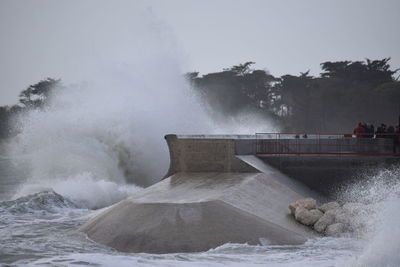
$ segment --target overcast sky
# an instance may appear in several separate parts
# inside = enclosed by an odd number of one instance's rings
[[[259,0],[238,1],[230,0],[179,0],[119,1],[81,0],[77,1],[37,0],[26,1],[14,0],[0,0],[0,105],[16,103],[18,92],[46,77],[61,78],[68,83],[78,82],[86,79],[83,70],[89,68],[95,58],[100,57],[123,62],[131,44],[136,43],[142,39],[142,33],[154,30],[159,34],[166,37],[173,46],[182,65],[182,71],[199,71],[204,74],[247,61],[257,61],[256,67],[268,70],[274,75],[295,74],[309,70],[316,75],[320,72],[319,64],[324,61],[377,59],[392,57],[391,64],[393,69],[400,67],[400,0],[341,0],[335,1],[313,0],[306,1],[290,0]]]

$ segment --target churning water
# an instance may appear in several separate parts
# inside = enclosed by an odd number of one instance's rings
[[[364,186],[363,200],[378,197],[379,201],[375,203],[379,209],[374,218],[367,218],[374,223],[373,230],[360,239],[350,238],[318,238],[310,240],[303,245],[291,246],[252,246],[244,244],[226,244],[220,247],[202,253],[179,253],[162,255],[139,253],[121,253],[112,249],[90,241],[81,233],[77,232],[78,227],[91,217],[102,211],[89,208],[87,202],[82,203],[77,199],[66,197],[50,189],[8,200],[9,196],[2,191],[0,206],[0,263],[6,266],[163,266],[322,266],[394,266],[399,266],[400,234],[398,223],[399,198],[397,189],[392,186],[388,187],[384,180],[390,180],[390,176],[397,175],[396,170],[382,172],[371,180],[380,181],[379,183],[371,183],[371,187]],[[8,175],[1,177],[0,186],[8,185],[8,189],[19,187],[19,183],[16,179],[18,171],[9,159],[3,157],[0,161],[2,171],[8,169]],[[109,190],[116,190],[112,186]]]
[[[251,266],[255,265],[272,266],[399,266],[399,199],[396,181],[387,187],[385,181],[387,177],[399,177],[396,171],[386,171],[372,178],[383,182],[363,187],[364,199],[374,196],[374,204],[379,203],[379,212],[372,218],[367,218],[373,225],[371,232],[361,239],[341,238],[317,238],[299,246],[251,246],[244,244],[229,244],[201,253],[182,253],[162,255],[121,253],[90,241],[77,231],[78,227],[103,209],[157,181],[165,174],[168,164],[168,152],[163,136],[168,133],[190,134],[209,133],[250,133],[274,130],[270,122],[248,114],[215,122],[205,103],[200,102],[183,78],[181,69],[177,61],[173,43],[161,33],[150,30],[135,35],[134,42],[122,42],[132,53],[117,48],[114,55],[107,55],[113,60],[96,60],[94,64],[83,64],[91,71],[82,70],[86,83],[56,89],[48,106],[43,110],[31,112],[20,117],[17,123],[21,132],[18,136],[0,147],[0,264],[24,266],[88,266]],[[357,186],[348,195],[359,192]]]

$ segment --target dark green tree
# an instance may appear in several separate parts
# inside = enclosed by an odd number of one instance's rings
[[[46,105],[49,98],[54,89],[61,87],[61,79],[56,79],[48,78],[33,85],[31,85],[26,89],[21,92],[19,96],[19,101],[24,107],[29,108],[37,108],[42,107]]]
[[[250,68],[254,62],[245,62],[247,63],[237,65],[219,72],[207,74],[199,78],[198,73],[190,73],[185,76],[191,80],[192,84],[201,94],[205,100],[213,109],[213,110],[225,115],[233,115],[244,110],[249,111],[268,112],[271,116],[273,107],[272,104],[276,95],[273,90],[273,83],[277,81],[275,77],[263,70],[255,70]]]
[[[9,111],[9,107],[5,106],[1,106],[0,109],[0,138],[4,138],[8,137],[9,133],[9,119],[10,115]]]

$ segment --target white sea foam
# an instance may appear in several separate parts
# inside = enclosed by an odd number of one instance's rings
[[[34,261],[25,266],[46,265],[51,265],[55,263],[60,262],[77,266],[91,265],[104,266],[116,265],[121,266],[196,266],[243,266],[296,267],[311,266],[309,267],[333,266],[337,259],[343,257],[356,253],[360,245],[358,241],[352,239],[334,238],[322,238],[311,240],[304,245],[296,246],[253,246],[245,244],[225,244],[219,247],[205,252],[197,253],[185,253],[163,254],[159,255],[140,253],[125,254],[121,253],[78,253],[63,255],[59,255]],[[17,264],[24,266],[24,260]]]
[[[31,194],[47,190],[53,190],[58,193],[77,203],[78,207],[83,208],[96,209],[109,206],[127,197],[142,189],[141,188],[132,184],[124,184],[126,183],[119,184],[115,182],[107,180],[97,180],[92,177],[91,173],[81,173],[74,177],[58,178],[45,180],[43,179],[34,183],[25,183],[14,197],[15,198],[19,198]]]
[[[6,212],[15,215],[23,215],[31,213],[38,213],[42,214],[51,213],[58,213],[64,210],[76,209],[79,207],[77,205],[68,199],[61,196],[53,191],[41,191],[37,193],[24,196],[15,200],[0,202],[0,212]]]

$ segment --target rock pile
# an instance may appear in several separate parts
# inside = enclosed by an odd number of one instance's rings
[[[316,199],[306,198],[292,202],[289,206],[291,213],[299,223],[312,227],[317,232],[324,235],[337,237],[342,236],[359,236],[365,231],[367,227],[366,223],[373,210],[370,206],[359,203],[347,203],[341,206],[338,202],[329,202],[317,207]]]

